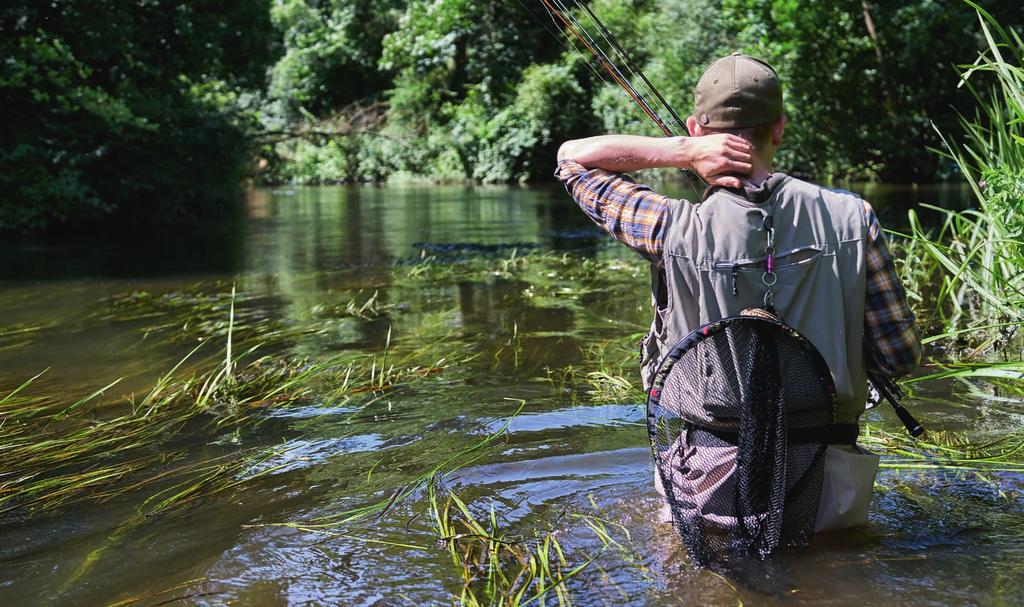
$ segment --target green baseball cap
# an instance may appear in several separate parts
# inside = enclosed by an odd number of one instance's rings
[[[695,117],[700,125],[711,128],[743,128],[772,123],[783,114],[783,100],[781,83],[774,69],[764,61],[737,52],[714,61],[702,75],[695,88]]]

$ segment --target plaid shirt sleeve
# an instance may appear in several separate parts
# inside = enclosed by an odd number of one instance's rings
[[[559,161],[555,175],[564,185],[571,196],[591,219],[619,241],[647,258],[652,260],[661,256],[663,251],[663,236],[667,227],[668,208],[674,201],[623,175],[599,169],[587,169],[575,161],[566,159]]]
[[[893,377],[908,374],[918,367],[922,352],[922,345],[916,329],[914,317],[907,302],[905,292],[895,268],[892,256],[887,247],[882,229],[875,213],[866,200],[863,204],[865,221],[868,227],[868,240],[866,248],[866,273],[865,338],[870,348],[867,354],[867,365],[869,369]]]

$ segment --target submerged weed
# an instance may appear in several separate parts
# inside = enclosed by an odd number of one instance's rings
[[[300,403],[336,408],[365,397],[371,402],[399,385],[435,375],[454,363],[468,362],[472,355],[440,355],[443,342],[411,339],[413,345],[393,351],[390,334],[382,355],[341,354],[319,361],[264,356],[253,359],[254,348],[235,355],[230,338],[220,363],[206,371],[186,373],[184,367],[202,344],[161,377],[147,394],[110,400],[103,397],[119,383],[115,381],[74,402],[29,393],[37,375],[0,398],[0,453],[7,464],[0,474],[0,515],[14,510],[41,512],[81,500],[100,501],[155,485],[160,490],[144,499],[151,512],[161,512],[234,486],[241,472],[274,455],[277,451],[237,449],[197,460],[189,455],[188,444],[210,444],[266,421],[266,412]],[[227,335],[233,334],[231,316]]]
[[[924,436],[914,439],[903,433],[893,433],[869,424],[864,433],[858,440],[859,444],[887,455],[880,465],[884,468],[1009,471],[1024,472],[1024,433],[1016,432],[985,443],[975,443],[967,434],[942,431],[930,431]]]
[[[160,481],[192,475],[207,476],[229,477],[229,467],[219,464],[209,469],[204,461],[174,466],[173,462],[185,459],[186,449],[175,446],[183,435],[212,437],[237,428],[259,422],[262,408],[286,406],[308,395],[310,378],[328,367],[301,362],[287,363],[261,358],[239,367],[229,377],[226,364],[209,372],[186,377],[176,376],[180,364],[160,379],[150,392],[141,398],[129,397],[118,402],[100,403],[100,397],[118,382],[111,384],[78,401],[66,405],[54,400],[21,396],[32,380],[0,400],[0,413],[5,421],[0,428],[0,448],[7,464],[0,476],[0,514],[16,509],[49,510],[79,499],[101,500]]]

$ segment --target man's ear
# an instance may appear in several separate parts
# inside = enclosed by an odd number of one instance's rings
[[[689,116],[686,120],[686,124],[687,130],[691,136],[695,137],[699,137],[703,135],[703,133],[697,120],[694,116]]]
[[[786,116],[782,114],[773,125],[772,129],[773,143],[774,147],[779,147],[781,145],[785,128],[788,120]]]

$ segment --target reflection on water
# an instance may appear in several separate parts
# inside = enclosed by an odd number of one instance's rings
[[[271,524],[286,521],[311,521],[386,497],[501,426],[523,401],[526,406],[501,442],[443,480],[484,516],[492,507],[509,538],[530,539],[553,530],[571,553],[597,555],[593,565],[568,582],[579,604],[989,604],[1018,604],[1024,597],[1020,476],[892,469],[883,473],[867,530],[821,541],[813,551],[782,557],[770,582],[739,589],[712,574],[693,571],[671,526],[657,523],[642,406],[579,388],[595,361],[594,344],[642,333],[647,322],[646,270],[639,260],[612,247],[556,188],[385,188],[258,189],[249,194],[246,219],[201,230],[135,234],[126,239],[12,244],[0,251],[4,280],[0,294],[0,392],[49,367],[36,389],[79,396],[121,376],[123,394],[144,388],[194,346],[196,336],[222,336],[232,283],[238,286],[237,315],[250,326],[290,336],[275,347],[281,355],[316,358],[346,351],[382,352],[391,334],[391,348],[411,348],[414,340],[437,341],[446,355],[465,354],[468,363],[376,398],[333,406],[312,402],[270,413],[260,426],[190,444],[189,458],[246,448],[276,450],[235,493],[219,494],[176,514],[139,522],[137,495],[31,517],[20,513],[0,520],[0,604],[98,605],[179,588],[135,604],[155,604],[176,596],[191,604],[448,604],[460,587],[446,552],[438,545],[420,493],[378,518],[337,530],[343,537]],[[556,274],[536,276],[534,284],[499,277],[421,279],[409,273],[413,261],[431,255],[451,264],[482,255],[500,261],[537,245],[546,250],[623,259],[615,278],[592,277],[586,289]],[[933,423],[991,434],[1020,421],[1017,403],[981,403],[950,400],[948,385],[917,394],[919,411]],[[885,218],[902,218],[901,205],[924,201],[954,204],[953,190],[881,189],[868,194]],[[594,514],[610,522],[618,544],[608,549],[574,513]],[[346,313],[346,305],[366,302],[375,292],[379,316]]]

